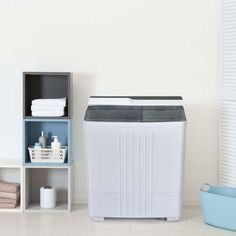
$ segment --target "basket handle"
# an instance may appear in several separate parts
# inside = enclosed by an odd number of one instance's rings
[[[206,183],[202,184],[202,185],[200,189],[200,191],[206,192],[210,190],[209,189],[213,187],[213,186],[207,183]]]

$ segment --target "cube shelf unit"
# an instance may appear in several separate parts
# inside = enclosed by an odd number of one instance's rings
[[[24,159],[24,165],[36,165],[32,163],[31,162],[28,149],[29,146],[33,146],[35,142],[38,142],[38,139],[40,135],[41,131],[43,131],[47,141],[47,146],[50,146],[52,141],[53,141],[52,136],[56,135],[61,143],[62,146],[67,146],[68,148],[65,161],[63,164],[56,164],[59,165],[67,165],[72,163],[71,152],[70,148],[68,147],[71,147],[71,139],[70,141],[71,133],[70,135],[71,127],[71,121],[68,119],[24,119],[23,127],[24,145],[23,155]],[[36,164],[37,165],[42,165],[46,166],[51,165],[55,165],[54,163],[52,164],[48,163],[45,163],[41,164]]]
[[[67,106],[65,112],[65,116],[61,118],[56,119],[71,118],[71,85],[72,87],[71,78],[71,74],[67,72],[64,73],[60,72],[23,72],[23,114],[24,118],[28,118],[35,119],[31,115],[31,104],[32,100],[40,98],[46,99],[57,98],[67,98]]]
[[[73,163],[71,152],[71,83],[71,74],[68,72],[23,72],[23,180],[24,184],[23,191],[23,211],[35,212],[50,211],[54,212],[69,211],[71,210],[72,183]],[[32,163],[29,154],[28,147],[33,146],[36,141],[37,143],[41,132],[43,130],[47,140],[47,146],[50,146],[52,141],[52,136],[57,136],[62,146],[67,146],[67,155],[64,163]],[[67,99],[67,105],[64,117],[33,117],[31,114],[31,106],[32,100],[42,98],[46,99],[57,98],[65,98]],[[40,209],[40,187],[45,185],[51,185],[57,190],[57,204],[55,208],[49,209]]]
[[[51,211],[56,212],[71,211],[72,199],[72,187],[73,171],[73,167],[71,166],[25,166],[24,171],[24,197],[24,211],[33,212],[40,212]],[[40,208],[40,187],[45,185],[51,185],[56,189],[57,193],[57,204],[55,208],[49,209],[44,209]]]
[[[23,209],[23,168],[20,160],[14,159],[1,159],[0,162],[0,179],[4,181],[16,183],[18,183],[21,185],[20,194],[20,203],[18,207],[16,208],[11,209],[5,208],[0,208],[0,212],[21,212]]]

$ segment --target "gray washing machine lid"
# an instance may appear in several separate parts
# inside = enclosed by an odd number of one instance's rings
[[[184,99],[180,96],[92,96],[89,98],[129,98],[135,100],[180,100]]]
[[[92,122],[171,122],[186,121],[185,113],[183,106],[126,106],[112,105],[108,105],[102,106],[104,105],[93,106],[88,106],[85,116],[84,120]]]

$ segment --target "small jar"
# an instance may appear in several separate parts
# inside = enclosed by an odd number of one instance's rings
[[[36,159],[41,158],[41,144],[39,143],[35,143],[34,148],[35,153],[35,157]]]
[[[40,207],[43,208],[54,208],[56,205],[56,190],[51,186],[42,186],[40,189]]]

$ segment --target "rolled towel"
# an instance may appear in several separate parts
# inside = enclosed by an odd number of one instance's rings
[[[19,192],[20,188],[20,184],[16,183],[11,183],[3,181],[0,181],[0,192],[5,192],[14,193]]]
[[[65,107],[64,106],[60,106],[56,105],[55,106],[39,105],[32,105],[31,107],[31,111],[64,111]]]
[[[19,198],[20,194],[20,192],[14,193],[4,192],[0,192],[0,198],[4,198],[15,199]]]
[[[65,108],[66,104],[66,98],[59,98],[55,99],[36,99],[32,101],[32,105],[43,105],[52,106],[50,105],[55,106],[64,106]]]
[[[0,205],[2,203],[15,204],[19,203],[20,198],[13,199],[7,198],[0,198]]]
[[[64,116],[64,111],[33,111],[32,114],[32,116],[37,117],[59,117]]]
[[[17,208],[15,207],[19,204],[5,203],[0,203],[0,208]]]

